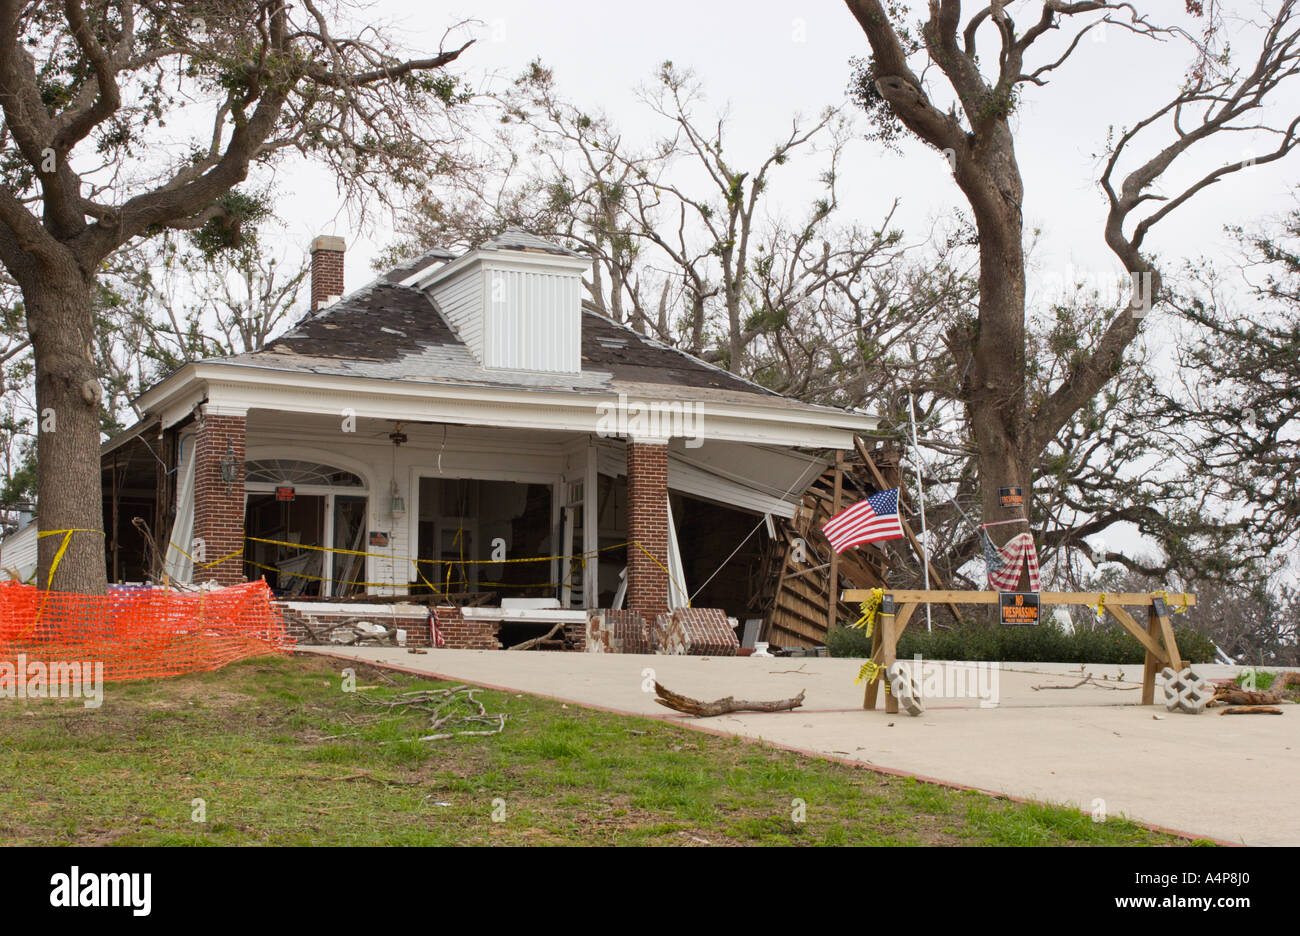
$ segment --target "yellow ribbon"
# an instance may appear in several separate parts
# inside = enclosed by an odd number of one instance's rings
[[[849,626],[854,629],[864,629],[867,637],[872,636],[875,618],[883,601],[884,588],[873,588],[870,593],[868,599],[860,604],[861,617]]]
[[[1105,592],[1100,592],[1098,601],[1096,605],[1091,606],[1094,611],[1097,618],[1100,621],[1104,619],[1105,611]]]
[[[855,681],[855,685],[861,683],[864,679],[869,683],[877,680],[885,668],[869,659],[861,667]],[[886,681],[886,691],[888,691],[888,684]]]
[[[1180,614],[1186,612],[1188,608],[1187,598],[1185,593],[1182,594],[1182,602],[1180,606],[1176,608],[1170,608],[1171,614]],[[1170,600],[1167,591],[1161,590],[1152,594],[1162,598],[1168,607]]]

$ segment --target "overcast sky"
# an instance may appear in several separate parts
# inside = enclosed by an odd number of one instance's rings
[[[560,3],[514,2],[436,3],[384,0],[373,7],[374,19],[416,54],[436,49],[446,27],[462,19],[477,19],[477,42],[457,64],[473,85],[491,88],[511,80],[535,57],[553,68],[561,94],[586,108],[603,110],[632,137],[654,133],[633,93],[665,59],[698,72],[712,105],[729,110],[734,162],[740,164],[763,158],[796,113],[810,116],[844,99],[852,57],[865,54],[867,42],[842,3],[751,2],[662,0],[651,6],[570,0]],[[1031,295],[1050,288],[1072,269],[1076,276],[1119,270],[1100,237],[1104,212],[1095,154],[1104,146],[1109,126],[1132,123],[1172,95],[1189,62],[1189,47],[1180,42],[1157,43],[1112,28],[1087,39],[1049,87],[1026,90],[1017,121],[1018,155],[1025,181],[1026,228],[1043,230],[1030,279]],[[896,197],[902,200],[901,220],[909,235],[923,236],[930,220],[962,202],[942,156],[917,144],[905,144],[901,157],[862,141],[853,148],[841,169],[842,220],[876,221]],[[1203,193],[1155,233],[1148,246],[1168,259],[1230,251],[1222,226],[1280,214],[1291,202],[1290,189],[1299,177],[1295,161],[1250,169]],[[320,173],[279,173],[280,213],[286,224],[284,250],[302,250],[317,233],[336,233],[348,238],[348,287],[371,280],[370,259],[389,236],[382,226],[367,238],[358,237],[329,179]],[[813,188],[797,163],[788,167],[775,193],[781,206],[800,211]],[[1250,155],[1251,140],[1233,140],[1188,169],[1198,169]],[[1023,25],[1041,4],[1026,0],[1007,6]],[[1174,0],[1161,0],[1156,7],[1195,28]],[[1028,64],[1043,64],[1058,45],[1047,45]],[[1167,137],[1153,137],[1144,154]],[[982,39],[990,49],[995,37],[987,32]],[[1234,0],[1244,12],[1253,4]]]
[[[743,166],[764,159],[796,114],[810,116],[845,101],[852,57],[865,55],[868,44],[844,4],[722,0],[664,0],[648,6],[577,0],[555,3],[484,1],[468,5],[385,0],[375,7],[376,17],[417,54],[436,49],[446,27],[462,19],[475,18],[478,41],[458,63],[471,84],[488,89],[505,85],[536,57],[553,70],[561,95],[589,111],[603,110],[631,139],[651,140],[657,132],[634,93],[665,60],[697,72],[709,97],[708,106],[728,112],[732,164]],[[1048,299],[1066,281],[1098,282],[1122,272],[1101,238],[1106,207],[1097,180],[1109,129],[1133,124],[1173,96],[1192,59],[1185,41],[1159,43],[1110,27],[1086,38],[1048,87],[1026,89],[1016,116],[1017,153],[1025,185],[1026,232],[1039,231],[1027,282],[1031,301]],[[841,222],[876,223],[896,198],[902,200],[897,222],[912,241],[924,237],[931,221],[964,204],[942,156],[917,143],[904,143],[902,155],[861,140],[848,153],[840,171]],[[1182,259],[1209,256],[1225,262],[1236,254],[1223,229],[1229,223],[1251,226],[1291,209],[1300,167],[1295,160],[1247,169],[1206,190],[1155,229],[1145,246],[1170,273]],[[372,279],[371,258],[392,236],[381,226],[367,238],[357,235],[326,177],[304,171],[281,183],[286,252],[300,250],[318,233],[338,233],[348,240],[347,278],[350,289]],[[1165,191],[1176,190],[1212,167],[1267,152],[1267,140],[1233,137],[1169,175]],[[803,214],[815,190],[816,167],[799,162],[784,168],[774,187],[774,208]],[[1259,9],[1254,0],[1227,0],[1232,49],[1244,59],[1252,53],[1248,24],[1232,19]],[[1161,0],[1144,6],[1197,33],[1199,23],[1181,14],[1182,2]],[[1107,534],[1106,547],[1145,552],[1135,531],[1118,527]],[[1059,36],[1047,41],[1026,64],[1031,69],[1054,59],[1064,47]],[[1169,140],[1167,126],[1135,150],[1135,158],[1147,159]],[[1041,7],[1039,0],[1008,3],[1021,28]],[[1168,333],[1159,321],[1147,321],[1147,334],[1160,347]],[[1174,369],[1167,348],[1156,369]],[[985,29],[982,48],[991,48],[997,37]]]

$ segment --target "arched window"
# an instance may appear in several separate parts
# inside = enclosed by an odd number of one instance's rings
[[[286,596],[338,597],[365,592],[369,497],[365,481],[355,472],[315,461],[287,458],[260,458],[245,462],[245,574],[251,581],[264,576],[278,594]]]
[[[320,463],[289,459],[259,459],[246,462],[246,483],[294,486],[316,486],[354,488],[365,488],[363,480],[352,472]]]

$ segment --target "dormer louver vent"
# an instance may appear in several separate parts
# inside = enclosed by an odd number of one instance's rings
[[[508,231],[432,273],[423,283],[412,283],[427,289],[462,340],[484,367],[516,370],[577,374],[581,368],[581,274],[591,266],[583,257],[522,232]]]

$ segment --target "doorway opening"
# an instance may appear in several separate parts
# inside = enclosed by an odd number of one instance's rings
[[[478,479],[423,477],[419,479],[417,549],[419,576],[410,586],[413,593],[479,597],[558,597],[558,563],[555,559],[556,524],[553,484]]]

